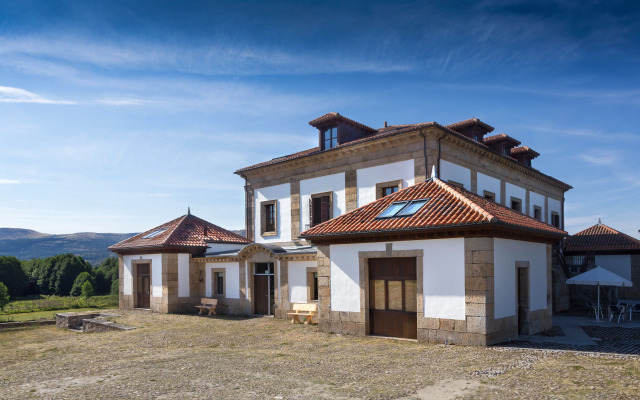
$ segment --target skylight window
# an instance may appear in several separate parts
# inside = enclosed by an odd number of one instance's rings
[[[148,239],[153,238],[166,231],[168,229],[166,229],[162,228],[164,229],[159,229],[152,232],[142,237],[142,239]]]
[[[406,201],[394,202],[377,217],[380,219],[384,218],[403,217],[412,216],[417,212],[427,203],[429,199],[419,199],[410,201]]]

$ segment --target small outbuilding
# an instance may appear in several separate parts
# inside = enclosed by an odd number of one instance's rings
[[[515,338],[520,334],[533,334],[552,327],[551,270],[552,244],[561,241],[566,232],[471,192],[433,178],[402,190],[302,232],[301,236],[317,245],[319,309],[319,329],[328,332],[357,335],[375,335],[416,339],[420,342],[444,342],[467,345],[488,345]]]
[[[241,249],[252,241],[195,216],[189,213],[113,245],[108,248],[119,255],[119,301],[121,309],[143,308],[156,312],[167,313],[193,311],[200,300],[206,294],[204,265],[194,261],[193,256],[203,256],[208,249],[227,250]]]

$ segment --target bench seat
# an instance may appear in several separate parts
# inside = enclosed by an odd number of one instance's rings
[[[204,310],[208,310],[208,314],[206,315],[211,315],[215,314],[215,309],[217,305],[217,299],[205,298],[201,298],[201,305],[196,306],[199,310],[199,314],[203,314]]]
[[[313,318],[317,313],[317,303],[294,303],[291,310],[286,314],[292,317],[291,323],[301,323],[300,316],[305,316],[305,324],[313,323]]]

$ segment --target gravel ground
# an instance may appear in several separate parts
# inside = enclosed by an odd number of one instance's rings
[[[370,337],[362,338],[319,333],[314,326],[305,326],[271,318],[254,318],[208,317],[192,315],[163,315],[144,312],[126,312],[114,322],[140,327],[132,331],[87,334],[61,330],[51,327],[13,329],[0,332],[0,399],[45,398],[64,399],[68,398],[249,399],[384,399],[393,398],[426,399],[430,398],[509,399],[605,398],[631,399],[640,397],[640,357],[539,350],[428,345]]]

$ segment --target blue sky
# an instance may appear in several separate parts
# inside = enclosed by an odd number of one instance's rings
[[[49,233],[143,231],[185,213],[188,205],[196,215],[230,229],[243,229],[243,180],[232,172],[241,167],[315,146],[318,134],[307,122],[331,110],[371,126],[432,121],[447,124],[476,116],[541,153],[533,167],[575,186],[566,196],[566,228],[571,234],[601,221],[640,239],[640,158],[640,1],[525,2],[515,1],[447,2],[171,1],[0,1],[0,227],[28,228]]]

